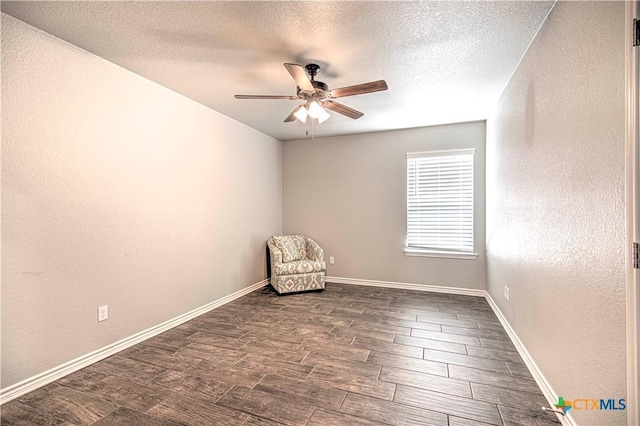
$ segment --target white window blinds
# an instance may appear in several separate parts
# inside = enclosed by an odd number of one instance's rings
[[[473,169],[474,149],[464,150],[438,151],[407,154],[407,247],[439,251],[472,252],[474,247],[473,232]]]

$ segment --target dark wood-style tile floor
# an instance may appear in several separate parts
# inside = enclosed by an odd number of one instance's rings
[[[2,406],[1,425],[154,425],[383,425],[541,425],[557,423],[555,417],[540,410],[546,401],[485,299],[476,297],[359,286],[328,284],[325,291],[279,297],[267,287],[252,293]]]

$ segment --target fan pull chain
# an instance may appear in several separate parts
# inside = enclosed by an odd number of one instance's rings
[[[312,118],[311,123],[311,132],[312,142],[316,141],[315,140],[314,135],[314,121]]]
[[[307,137],[308,135],[309,137],[309,128],[311,128],[311,135],[312,141],[315,141],[314,128],[314,119],[310,119],[306,122],[307,128],[305,133]]]

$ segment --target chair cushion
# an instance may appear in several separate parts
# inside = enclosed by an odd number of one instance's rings
[[[275,274],[280,275],[287,275],[304,273],[319,272],[326,270],[326,265],[324,261],[313,261],[304,259],[306,260],[301,260],[284,263],[275,266]]]
[[[274,245],[281,251],[283,256],[282,260],[285,262],[297,261],[306,258],[307,254],[306,245],[306,237],[299,235],[288,235],[286,236],[273,236]]]

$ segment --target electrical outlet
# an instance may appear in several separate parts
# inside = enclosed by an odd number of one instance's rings
[[[333,265],[335,261],[334,257],[332,256],[330,256],[329,259],[329,264],[332,264]]]
[[[108,305],[103,305],[105,306],[98,307],[98,322],[100,322],[108,319]]]
[[[510,289],[509,287],[505,285],[504,288],[504,296],[507,301],[510,300]]]

